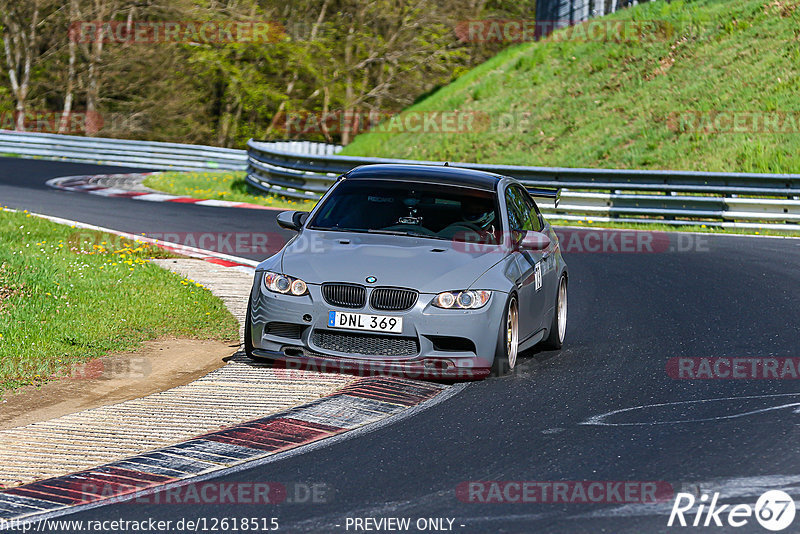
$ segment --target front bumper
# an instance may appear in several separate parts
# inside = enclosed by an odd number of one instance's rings
[[[505,306],[506,294],[494,291],[487,306],[477,310],[446,310],[431,306],[434,294],[421,294],[413,308],[403,312],[391,312],[372,309],[368,303],[361,309],[347,309],[334,306],[324,301],[320,285],[308,285],[309,294],[299,297],[274,293],[262,290],[261,276],[256,276],[251,298],[251,330],[254,355],[271,359],[287,367],[352,373],[366,375],[378,374],[431,379],[460,380],[482,379],[488,375],[493,361]],[[403,332],[396,334],[367,332],[328,327],[329,311],[337,311],[403,317]]]

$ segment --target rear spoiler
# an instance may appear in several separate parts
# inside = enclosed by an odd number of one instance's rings
[[[526,187],[529,193],[534,197],[538,197],[542,198],[553,199],[555,207],[558,207],[560,201],[561,193],[561,188],[550,188],[530,187]]]

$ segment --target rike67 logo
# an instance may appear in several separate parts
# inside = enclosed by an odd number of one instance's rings
[[[667,526],[740,527],[747,525],[754,518],[764,528],[770,531],[776,532],[785,530],[793,523],[796,513],[795,503],[791,496],[781,490],[770,490],[760,496],[754,507],[748,504],[718,504],[720,494],[715,492],[709,501],[709,495],[703,494],[697,500],[693,494],[685,493],[677,493]]]

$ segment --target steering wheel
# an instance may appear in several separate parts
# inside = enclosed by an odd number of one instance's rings
[[[476,224],[466,221],[460,221],[451,224],[446,227],[446,229],[457,227],[463,227],[474,231],[479,234],[483,234],[488,231],[480,227]]]

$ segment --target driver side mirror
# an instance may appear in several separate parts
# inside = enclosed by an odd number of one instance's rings
[[[277,221],[279,226],[288,230],[299,231],[306,220],[309,214],[308,212],[298,211],[287,211],[277,214]]]
[[[533,231],[526,231],[521,242],[521,247],[525,249],[537,251],[543,250],[549,247],[551,243],[549,236],[541,232]]]

